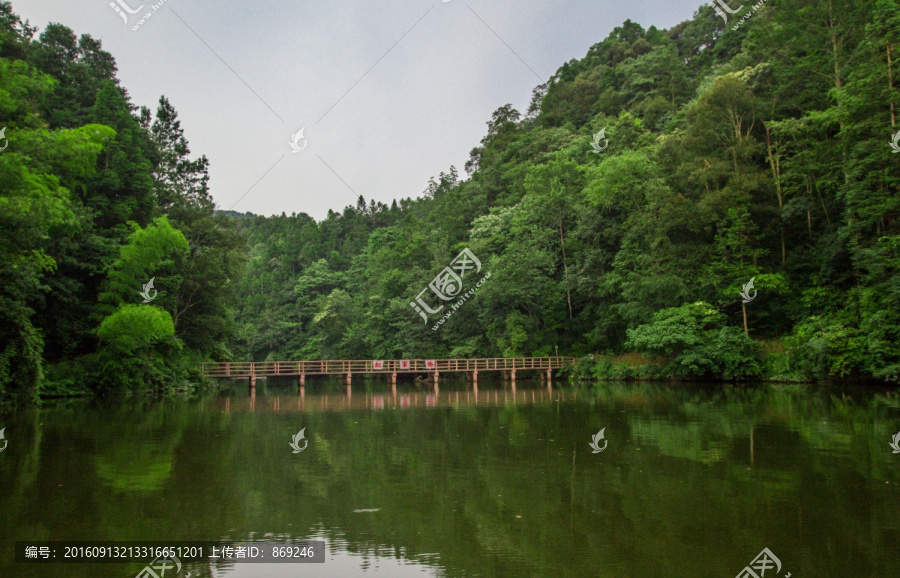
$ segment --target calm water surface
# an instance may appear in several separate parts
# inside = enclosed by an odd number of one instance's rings
[[[609,383],[577,389],[519,382],[517,389],[484,382],[476,393],[464,383],[442,382],[438,393],[401,384],[394,393],[382,382],[355,382],[349,399],[342,384],[309,382],[302,398],[290,384],[261,383],[251,400],[243,383],[229,394],[165,401],[68,401],[0,416],[8,446],[0,455],[0,577],[135,577],[143,564],[83,564],[25,565],[12,562],[15,540],[218,540],[319,539],[328,544],[325,564],[186,565],[179,577],[268,578],[295,576],[449,576],[734,577],[766,547],[782,564],[761,576],[900,576],[900,454],[891,453],[890,438],[900,430],[900,397],[894,392],[791,386],[745,387]],[[288,442],[304,427],[307,449],[295,455]],[[588,442],[602,428],[608,446],[595,454]]]

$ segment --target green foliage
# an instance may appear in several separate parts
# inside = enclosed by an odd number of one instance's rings
[[[24,62],[0,60],[0,125],[7,125],[7,147],[0,157],[0,261],[0,399],[7,397],[28,398],[33,396],[43,379],[44,338],[40,326],[34,321],[35,307],[47,290],[46,281],[58,268],[60,262],[53,256],[54,238],[71,234],[80,228],[77,210],[67,186],[89,175],[106,139],[115,135],[112,130],[102,125],[90,124],[76,129],[51,131],[41,126],[34,106],[54,87],[50,78],[31,69]]]
[[[628,331],[627,347],[653,355],[665,355],[669,357],[674,371],[677,375],[687,378],[750,379],[761,377],[762,367],[754,342],[745,336],[739,328],[725,326],[725,317],[708,303],[698,302],[679,307],[664,309],[654,314],[651,322]]]
[[[834,315],[811,316],[795,327],[791,342],[796,349],[797,369],[802,373],[814,379],[826,379],[832,376],[843,378],[857,375],[864,366],[866,359],[866,336],[854,326],[853,319],[844,312],[840,312]]]
[[[174,255],[179,252],[185,253],[190,249],[183,233],[172,226],[166,216],[155,218],[152,224],[143,229],[135,223],[130,223],[134,231],[127,239],[127,243],[120,248],[119,258],[111,264],[107,279],[106,290],[98,296],[102,302],[118,305],[134,300],[136,292],[161,270],[165,271],[174,264]],[[160,278],[155,284],[163,294],[161,300],[165,301],[165,292],[171,282],[177,285],[178,279]]]
[[[128,355],[140,348],[151,347],[157,343],[174,336],[174,324],[170,315],[165,311],[155,306],[143,305],[124,305],[111,315],[104,319],[96,331],[102,344],[115,349],[120,353]]]
[[[103,320],[96,332],[101,342],[101,350],[89,364],[101,370],[96,377],[96,387],[101,390],[114,390],[131,389],[139,391],[160,391],[173,388],[183,368],[178,366],[178,354],[182,349],[181,343],[174,337],[175,330],[173,321],[169,313],[155,306],[129,304],[121,307],[114,313]]]

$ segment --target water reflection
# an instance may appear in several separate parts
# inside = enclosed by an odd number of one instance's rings
[[[400,393],[395,390],[385,394],[360,393],[348,395],[344,394],[333,395],[327,394],[308,395],[303,391],[298,395],[266,395],[258,400],[256,391],[252,391],[247,397],[233,396],[219,398],[206,407],[226,413],[237,412],[278,412],[354,411],[435,408],[445,407],[456,408],[481,406],[496,407],[512,404],[531,405],[573,401],[577,401],[578,393],[559,390],[536,389],[525,390],[513,388],[501,390],[487,390],[475,388],[467,391],[441,391],[430,393],[416,391]]]
[[[242,388],[229,395],[154,402],[144,400],[67,402],[2,417],[9,446],[0,456],[0,577],[133,577],[141,566],[93,565],[16,566],[11,560],[14,540],[260,540],[271,536],[326,540],[329,554],[326,564],[303,567],[271,565],[191,568],[196,576],[380,575],[503,576],[734,576],[765,547],[775,553],[791,576],[893,576],[900,551],[900,458],[889,445],[900,426],[900,400],[896,394],[844,388],[746,387],[609,383],[590,389],[483,386],[442,382],[439,390],[355,384],[349,397],[343,384],[307,384],[303,390],[262,383],[252,394]],[[310,444],[295,455],[289,441],[303,427]],[[593,455],[590,438],[604,427],[608,447]]]

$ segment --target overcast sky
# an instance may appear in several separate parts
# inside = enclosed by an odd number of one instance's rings
[[[389,204],[393,199],[420,196],[430,179],[455,164],[462,178],[469,151],[480,142],[492,112],[507,102],[525,113],[534,87],[543,82],[567,60],[583,57],[588,49],[627,19],[665,29],[691,17],[701,0],[347,0],[327,2],[303,0],[157,0],[158,9],[136,29],[132,30],[155,3],[148,0],[118,0],[137,15],[120,8],[128,22],[109,5],[117,0],[11,0],[16,12],[42,31],[48,22],[58,22],[99,39],[118,62],[119,78],[136,105],[155,108],[161,94],[167,96],[177,111],[194,157],[204,154],[210,159],[211,191],[220,208],[267,215],[302,211],[322,220],[329,209],[340,211],[360,196]],[[303,128],[302,152],[293,153],[290,137]]]

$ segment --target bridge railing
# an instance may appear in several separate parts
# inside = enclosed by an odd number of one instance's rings
[[[327,360],[305,361],[229,362],[212,362],[202,364],[202,372],[209,377],[291,376],[304,375],[404,373],[494,371],[558,369],[575,363],[575,357],[549,356],[545,357],[455,359],[437,359],[383,360],[376,370],[376,360]]]

